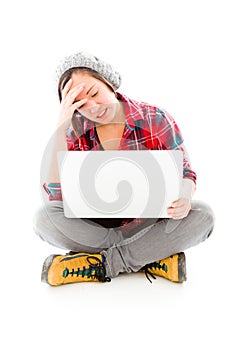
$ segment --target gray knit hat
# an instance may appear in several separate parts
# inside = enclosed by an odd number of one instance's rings
[[[60,78],[65,71],[71,68],[76,67],[84,67],[89,68],[97,72],[101,75],[116,89],[120,88],[121,81],[121,77],[119,73],[109,64],[99,59],[93,55],[88,53],[82,52],[81,52],[68,56],[66,56],[61,62],[56,71],[57,80],[58,82]]]

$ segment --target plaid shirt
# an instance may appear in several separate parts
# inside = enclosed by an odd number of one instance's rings
[[[126,119],[124,132],[118,150],[182,150],[184,155],[183,160],[183,178],[188,178],[192,180],[196,183],[196,173],[192,170],[188,160],[185,154],[184,147],[182,147],[183,139],[180,130],[172,117],[165,110],[144,102],[138,102],[127,97],[117,91],[117,98],[124,103],[124,107]],[[82,135],[77,137],[72,126],[68,129],[66,135],[67,147],[69,151],[75,151],[104,150],[101,144],[97,134],[94,122],[86,118],[82,118]],[[125,234],[143,223],[147,219],[143,218],[123,218],[121,225],[121,231]],[[61,187],[59,183],[43,184],[43,186],[49,196],[49,200],[62,200]]]

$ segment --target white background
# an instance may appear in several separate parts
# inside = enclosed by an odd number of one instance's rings
[[[232,289],[230,285],[232,273],[231,255],[232,235],[231,216],[232,212],[232,143],[231,138],[233,62],[232,41],[233,26],[231,1],[224,0],[168,1],[103,1],[22,1],[3,2],[0,9],[1,55],[0,75],[1,97],[1,196],[2,200],[1,231],[2,242],[1,257],[1,311],[4,349],[58,349],[71,348],[101,349],[105,348],[118,349],[132,348],[139,349],[195,349],[214,348],[232,349],[231,323],[232,307]],[[82,50],[90,52],[114,65],[121,73],[123,80],[120,91],[132,98],[156,104],[164,108],[172,114],[181,130],[192,161],[192,165],[198,175],[198,187],[195,198],[205,200],[213,207],[216,217],[216,226],[212,237],[201,245],[187,251],[188,281],[182,285],[177,285],[159,278],[151,285],[141,273],[118,277],[108,284],[86,283],[53,288],[40,282],[40,274],[43,261],[47,255],[61,251],[41,241],[33,232],[32,225],[33,213],[41,202],[39,185],[40,177],[40,163],[44,149],[54,130],[59,107],[54,80],[54,72],[58,63],[64,56]]]

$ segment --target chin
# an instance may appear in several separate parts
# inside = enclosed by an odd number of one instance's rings
[[[97,120],[98,123],[103,125],[107,124],[111,124],[114,119],[114,116],[112,115],[107,115],[105,119],[103,120]]]

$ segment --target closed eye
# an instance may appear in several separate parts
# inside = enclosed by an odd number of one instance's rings
[[[79,109],[83,108],[85,104],[83,104],[77,109]]]
[[[98,90],[96,93],[91,96],[94,97],[98,94]]]
[[[83,103],[79,108],[78,106],[78,110],[84,107],[85,103]],[[81,100],[76,100],[73,102],[79,102]]]

